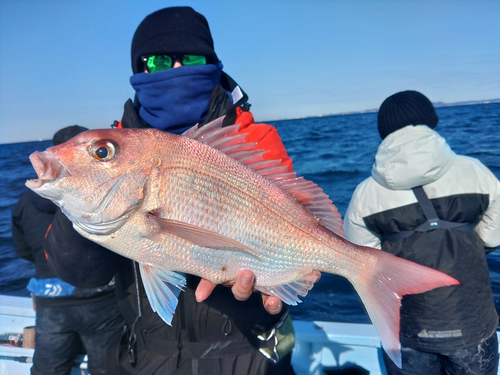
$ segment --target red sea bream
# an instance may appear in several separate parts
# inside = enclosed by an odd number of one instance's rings
[[[344,239],[340,215],[326,194],[316,185],[290,172],[277,161],[267,161],[262,158],[263,151],[245,142],[244,135],[237,135],[237,125],[221,128],[221,119],[198,129],[194,128],[179,136],[152,129],[123,129],[93,130],[82,133],[65,143],[31,155],[30,159],[39,179],[27,181],[26,185],[38,194],[55,202],[72,221],[75,229],[83,236],[139,263],[143,282],[152,307],[169,324],[177,306],[176,292],[186,283],[182,272],[197,275],[216,283],[233,282],[240,271],[250,268],[256,275],[255,289],[278,297],[287,304],[295,305],[315,284],[309,273],[314,270],[344,276],[354,286],[381,338],[384,349],[400,367],[399,314],[402,295],[423,292],[439,287],[459,284],[456,280],[444,274],[375,249],[358,246]]]

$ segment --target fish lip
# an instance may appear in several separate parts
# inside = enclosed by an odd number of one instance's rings
[[[29,158],[37,175],[38,179],[27,180],[26,186],[31,189],[38,189],[47,184],[53,183],[55,180],[70,175],[67,170],[57,159],[53,153],[41,152],[35,151]]]

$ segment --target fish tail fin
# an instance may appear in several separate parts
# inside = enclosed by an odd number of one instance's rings
[[[365,268],[362,275],[354,280],[350,280],[363,302],[369,316],[378,333],[385,351],[398,367],[402,367],[401,346],[399,341],[401,300],[404,295],[422,293],[440,287],[460,284],[457,280],[441,272],[375,249],[367,249],[376,260],[376,267]]]

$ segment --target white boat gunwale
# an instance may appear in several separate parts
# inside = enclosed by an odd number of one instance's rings
[[[296,343],[292,357],[292,362],[296,375],[323,375],[325,370],[337,370],[349,368],[361,368],[368,371],[370,375],[386,375],[385,369],[382,358],[382,351],[380,341],[373,325],[369,324],[346,323],[319,321],[294,321]],[[22,333],[24,328],[35,325],[35,314],[31,298],[14,296],[0,295],[0,333],[14,332]],[[14,374],[19,375],[30,374],[34,349],[0,345],[0,375],[7,374]],[[88,374],[86,356],[80,356],[71,374]],[[496,334],[500,337],[500,332]]]

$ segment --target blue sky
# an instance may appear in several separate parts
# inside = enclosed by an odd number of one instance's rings
[[[451,102],[500,98],[500,0],[268,0],[166,1],[108,0],[0,0],[0,144],[49,138],[61,127],[77,124],[92,128],[107,127],[121,116],[124,102],[134,94],[130,84],[130,44],[135,29],[146,15],[165,6],[188,5],[206,16],[213,34],[216,51],[226,70],[249,95],[255,119],[261,121],[324,115],[377,108],[386,97],[401,90],[412,89],[420,91],[434,101]]]

